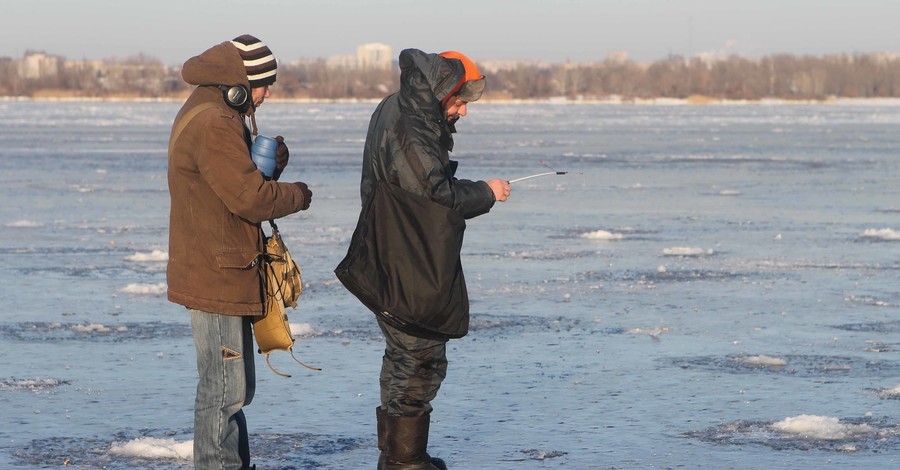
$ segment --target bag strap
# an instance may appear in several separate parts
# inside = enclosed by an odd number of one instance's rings
[[[188,124],[196,115],[205,110],[217,107],[217,104],[213,102],[204,102],[191,109],[176,122],[173,128],[169,143],[168,150],[170,155],[177,140]]]
[[[309,365],[297,359],[294,355],[292,348],[290,348],[286,351],[288,351],[295,362],[308,369],[315,371],[321,371],[321,368]],[[270,356],[271,352],[265,353],[267,366],[276,374],[280,376],[289,378],[293,376],[292,375],[281,372],[277,370],[271,365],[270,360]]]

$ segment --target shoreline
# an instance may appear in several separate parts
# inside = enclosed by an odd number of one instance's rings
[[[835,97],[819,100],[794,100],[779,98],[765,98],[757,100],[740,100],[720,99],[702,96],[694,96],[686,98],[627,98],[616,96],[611,96],[603,99],[572,99],[561,97],[518,99],[498,98],[483,98],[479,103],[514,105],[540,104],[545,105],[621,105],[696,106],[729,106],[742,105],[755,106],[792,105],[879,105],[900,106],[900,98],[851,98]],[[129,97],[98,97],[52,96],[31,97],[27,96],[0,96],[0,102],[56,102],[75,103],[79,102],[96,103],[106,102],[115,103],[183,103],[186,97],[159,97],[151,98]],[[339,104],[378,104],[382,99],[348,98],[331,99],[319,98],[269,98],[268,103]]]

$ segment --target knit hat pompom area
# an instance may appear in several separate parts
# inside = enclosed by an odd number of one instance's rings
[[[234,39],[231,42],[238,50],[242,59],[251,88],[259,88],[265,86],[272,85],[276,80],[276,75],[277,63],[273,54],[266,44],[257,38],[251,35],[245,34]]]

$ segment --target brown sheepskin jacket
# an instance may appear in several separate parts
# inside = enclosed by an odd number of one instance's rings
[[[209,102],[216,104],[193,117],[178,138],[168,156],[168,183],[171,199],[169,243],[169,259],[167,268],[168,300],[186,307],[212,313],[231,315],[261,315],[264,311],[265,296],[259,258],[265,247],[261,222],[286,216],[301,210],[304,196],[295,184],[266,181],[251,160],[249,134],[242,113],[227,106],[217,85],[242,85],[250,89],[243,63],[238,51],[230,42],[224,42],[185,62],[182,73],[186,82],[197,86],[177,115],[175,122],[195,106]]]

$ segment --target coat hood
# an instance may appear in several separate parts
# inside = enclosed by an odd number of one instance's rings
[[[189,59],[183,64],[182,75],[183,79],[188,83],[195,86],[226,85],[232,86],[237,85],[243,85],[247,90],[251,89],[244,63],[239,51],[230,41],[226,41],[210,48],[199,55]]]
[[[439,120],[441,116],[441,104],[443,100],[456,90],[465,77],[465,68],[459,60],[448,59],[437,54],[428,53],[415,49],[406,49],[399,54],[399,65],[401,70],[400,87],[400,101],[404,106],[417,110],[427,115],[436,115]]]

